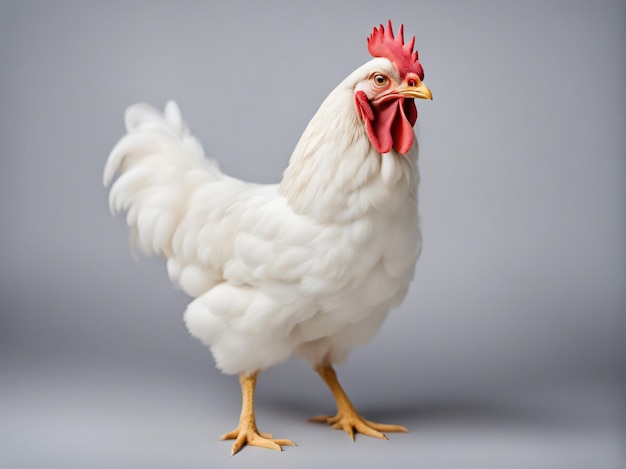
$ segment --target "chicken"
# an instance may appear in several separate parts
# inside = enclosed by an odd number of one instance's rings
[[[221,173],[215,160],[207,159],[199,142],[190,133],[175,102],[167,103],[164,114],[143,103],[129,107],[125,117],[127,132],[110,153],[104,172],[104,186],[110,186],[111,212],[127,211],[126,219],[138,248],[166,257],[169,277],[193,298],[183,316],[190,334],[211,348],[217,367],[226,374],[239,374],[242,393],[242,410],[238,427],[221,439],[234,439],[232,455],[247,444],[279,450],[294,442],[257,431],[254,410],[254,392],[258,373],[295,355],[307,360],[329,387],[337,403],[337,415],[311,418],[347,432],[354,441],[354,432],[385,439],[384,432],[408,431],[403,426],[374,423],[360,417],[340,385],[332,366],[345,360],[352,349],[373,339],[391,308],[399,305],[407,293],[421,245],[417,208],[417,148],[413,127],[418,117],[413,98],[432,99],[431,91],[423,84],[423,69],[413,48],[415,38],[405,45],[402,26],[395,37],[390,23],[374,29],[368,40],[368,50],[374,58],[353,72],[332,91],[312,119],[295,148],[279,185],[263,185],[244,182]]]

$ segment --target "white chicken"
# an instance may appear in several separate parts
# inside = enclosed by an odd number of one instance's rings
[[[263,185],[244,182],[222,174],[216,162],[206,158],[199,142],[190,134],[174,101],[167,104],[163,114],[143,103],[126,110],[126,133],[112,151],[105,166],[104,185],[110,187],[111,212],[127,211],[126,219],[139,249],[166,257],[169,277],[194,299],[183,315],[189,332],[211,348],[217,365],[225,374],[239,374],[243,400],[239,426],[221,439],[234,439],[232,455],[247,444],[279,450],[294,442],[257,431],[253,403],[257,374],[294,354],[308,361],[330,388],[337,402],[337,415],[312,418],[347,431],[353,440],[355,432],[385,439],[384,431],[407,431],[404,427],[367,421],[358,414],[338,382],[332,365],[343,361],[354,347],[372,340],[391,308],[399,305],[407,293],[421,245],[417,208],[417,148],[413,128],[418,115],[413,98],[433,99],[430,91],[422,82],[424,73],[412,40],[405,45],[402,26],[394,37],[391,22],[374,29],[368,40],[368,50],[374,58],[343,79],[322,104],[299,140],[279,185]]]

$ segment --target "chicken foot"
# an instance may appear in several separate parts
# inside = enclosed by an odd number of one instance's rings
[[[256,446],[275,450],[282,451],[282,446],[296,446],[293,441],[286,439],[276,439],[272,438],[272,434],[259,432],[256,425],[254,410],[254,394],[258,372],[249,375],[243,374],[240,375],[240,381],[242,392],[242,409],[239,424],[237,428],[231,432],[223,434],[219,440],[225,440],[234,439],[235,441],[232,447],[231,456],[240,451],[245,445]]]
[[[335,371],[330,365],[322,365],[315,369],[329,387],[336,401],[337,407],[337,414],[334,416],[316,416],[309,419],[312,422],[325,423],[331,425],[335,429],[342,429],[347,432],[353,441],[355,440],[355,432],[382,439],[388,439],[383,432],[409,432],[405,427],[398,425],[382,424],[369,421],[361,417],[357,412],[338,381]]]

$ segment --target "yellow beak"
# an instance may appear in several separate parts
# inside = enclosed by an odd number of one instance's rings
[[[429,88],[425,84],[421,83],[417,86],[409,86],[405,85],[398,87],[397,93],[411,98],[428,99],[433,100],[432,94]]]

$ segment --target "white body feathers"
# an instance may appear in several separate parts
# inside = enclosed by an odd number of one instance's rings
[[[296,353],[314,365],[343,361],[354,346],[369,341],[379,329],[390,308],[399,304],[405,297],[421,245],[417,219],[417,149],[415,144],[406,156],[393,152],[382,155],[372,148],[355,108],[353,94],[354,82],[376,64],[377,58],[360,68],[343,81],[322,104],[295,149],[280,186],[251,184],[223,175],[214,160],[208,160],[196,139],[189,133],[174,102],[167,103],[164,115],[147,105],[132,106],[126,113],[127,133],[114,148],[105,166],[104,183],[108,186],[119,172],[109,194],[112,212],[127,211],[127,222],[140,249],[166,256],[169,276],[194,299],[185,311],[185,322],[191,334],[210,346],[218,367],[226,373],[256,372],[279,362]]]

